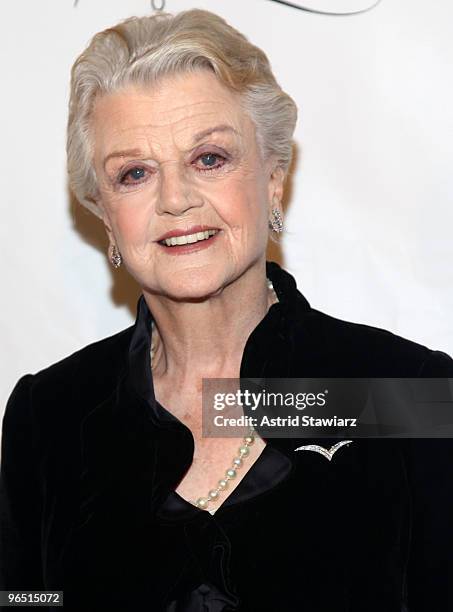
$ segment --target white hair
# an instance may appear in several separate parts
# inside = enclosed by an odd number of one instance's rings
[[[90,121],[95,98],[104,94],[113,93],[129,85],[149,85],[167,75],[202,69],[211,70],[226,87],[239,94],[238,99],[255,125],[257,140],[263,159],[273,154],[287,178],[293,150],[293,134],[297,118],[297,108],[292,98],[281,89],[272,72],[268,58],[263,51],[249,42],[245,36],[232,27],[221,17],[209,11],[193,9],[174,14],[160,12],[144,17],[131,17],[110,28],[95,34],[86,48],[75,61],[71,71],[69,110],[67,133],[67,162],[70,187],[79,202],[99,216],[97,179],[93,166],[93,146]]]

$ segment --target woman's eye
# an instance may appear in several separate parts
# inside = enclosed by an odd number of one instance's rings
[[[124,173],[121,177],[120,181],[122,184],[129,185],[136,183],[142,182],[142,180],[146,175],[146,170],[141,167],[133,167]],[[126,180],[127,177],[130,177],[131,180]]]
[[[226,158],[219,154],[215,153],[206,153],[199,156],[196,161],[200,162],[202,167],[199,169],[202,171],[208,171],[219,168],[223,165],[226,160]]]
[[[224,165],[227,160],[224,156],[217,153],[204,153],[196,158],[195,162],[198,166],[199,171],[206,172],[219,169]],[[119,181],[122,185],[129,186],[142,183],[147,177],[147,170],[140,166],[133,167],[123,173],[120,177]]]

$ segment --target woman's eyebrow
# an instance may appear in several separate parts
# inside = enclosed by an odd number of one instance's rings
[[[103,165],[104,171],[107,163],[110,159],[114,158],[137,157],[143,154],[142,150],[138,149],[126,149],[128,150],[115,151],[109,154],[104,158]]]
[[[234,128],[230,125],[226,124],[223,124],[208,128],[196,134],[193,139],[194,143],[198,142],[207,136],[215,132],[232,132],[239,136],[239,132]]]
[[[216,132],[230,132],[239,135],[238,131],[230,125],[226,124],[223,124],[215,126],[203,130],[194,135],[193,139],[193,143],[197,143],[204,138]],[[107,162],[113,158],[138,157],[144,153],[139,149],[126,149],[128,150],[115,151],[109,154],[104,158],[103,165],[104,170],[105,170]]]

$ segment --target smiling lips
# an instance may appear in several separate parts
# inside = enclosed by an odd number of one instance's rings
[[[162,244],[168,246],[174,246],[186,244],[190,244],[195,243],[201,240],[205,240],[216,234],[219,230],[212,229],[202,232],[198,232],[191,234],[179,236],[174,236],[159,242]]]
[[[163,246],[168,247],[174,247],[194,244],[198,242],[208,240],[213,236],[217,234],[220,230],[216,228],[209,227],[200,225],[191,227],[185,230],[173,230],[161,236],[157,242]]]

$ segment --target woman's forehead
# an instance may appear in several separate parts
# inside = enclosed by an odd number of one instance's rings
[[[125,122],[137,117],[147,119],[147,125],[158,127],[171,126],[181,121],[202,119],[205,114],[218,114],[239,122],[244,114],[237,94],[230,91],[213,75],[206,71],[167,77],[153,85],[145,87],[141,86],[129,85],[114,93],[102,95],[97,100],[93,110],[94,118],[105,119],[105,115],[111,116],[114,114],[117,120]],[[107,127],[108,122],[100,121]]]
[[[117,93],[106,95],[98,100],[93,113],[93,124],[97,145],[103,149],[128,145],[129,141],[139,138],[148,141],[165,144],[171,143],[182,149],[190,148],[206,137],[241,140],[253,135],[253,127],[249,118],[242,108],[237,95],[233,94],[214,77],[209,74],[194,74],[166,80],[158,87],[139,88],[129,87]]]

